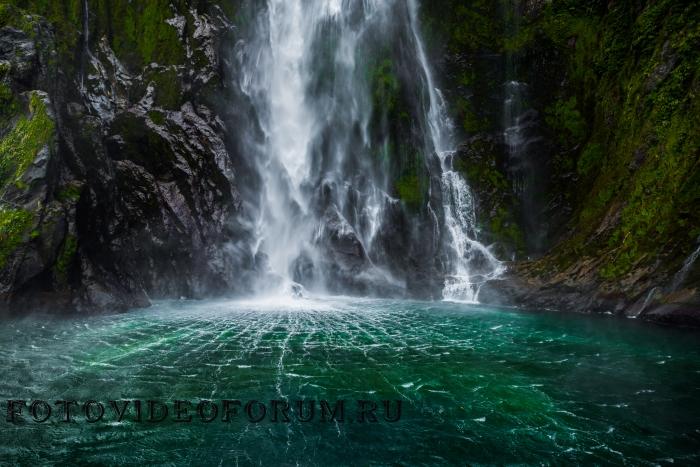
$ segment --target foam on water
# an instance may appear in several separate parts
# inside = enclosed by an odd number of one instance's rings
[[[32,317],[7,321],[0,331],[1,399],[147,400],[204,399],[276,400],[403,400],[403,419],[396,424],[326,423],[246,423],[239,416],[233,423],[135,423],[129,418],[120,423],[25,423],[0,431],[0,449],[7,464],[42,458],[65,464],[79,456],[84,463],[111,464],[124,459],[145,464],[162,462],[163,457],[176,464],[304,464],[335,465],[345,463],[351,451],[354,463],[437,463],[538,464],[556,461],[566,464],[655,463],[657,459],[671,457],[681,464],[697,464],[700,414],[700,351],[695,333],[639,325],[636,321],[542,313],[526,313],[459,304],[340,298],[297,301],[178,301],[158,302],[151,309],[110,316]]]

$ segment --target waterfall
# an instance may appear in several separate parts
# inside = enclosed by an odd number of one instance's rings
[[[324,256],[319,246],[326,235],[353,235],[361,244],[360,249],[366,252],[376,230],[386,193],[380,177],[370,171],[361,174],[372,183],[358,195],[356,186],[351,183],[352,174],[343,172],[352,151],[365,153],[369,148],[366,132],[371,110],[356,64],[356,46],[368,28],[381,22],[386,2],[376,1],[353,2],[354,8],[338,0],[269,0],[262,12],[258,14],[252,37],[237,53],[241,68],[240,87],[253,105],[263,137],[249,141],[247,149],[252,152],[263,183],[258,204],[262,207],[257,227],[258,251],[270,273],[264,280],[263,293],[300,291],[299,281],[322,291],[327,287],[325,275],[308,272],[317,269]],[[357,213],[356,223],[347,222],[347,208]],[[327,232],[329,216],[338,224],[331,234]],[[352,21],[351,13],[363,15],[361,22]],[[353,195],[360,199],[352,207],[347,202]]]
[[[82,41],[82,51],[80,75],[80,89],[83,94],[85,93],[85,73],[86,75],[85,59],[90,52],[89,49],[89,13],[87,0],[83,0],[82,23],[82,32],[83,36]]]
[[[436,86],[421,39],[416,0],[269,0],[254,13],[248,38],[236,44],[237,79],[242,99],[254,121],[242,130],[243,152],[260,175],[261,188],[249,205],[259,206],[253,255],[263,273],[258,292],[300,295],[308,288],[318,292],[406,294],[406,251],[396,251],[395,243],[431,258],[444,253],[448,257],[443,295],[446,299],[476,301],[481,283],[500,274],[501,266],[487,248],[478,242],[473,197],[466,180],[452,168],[454,140],[453,129],[442,94]],[[429,170],[427,161],[434,151],[440,159],[442,207],[424,203],[425,215],[401,210],[394,183],[404,169],[395,162],[400,158],[406,166],[410,148],[417,148],[423,162],[416,170]],[[389,110],[378,107],[377,94],[396,92],[405,104],[403,113],[406,141],[398,141],[386,117]],[[433,224],[432,238],[403,238],[425,221]],[[379,74],[383,88],[373,89],[373,76]],[[406,218],[408,223],[398,231],[394,223]],[[393,96],[388,108],[400,98]]]
[[[688,275],[694,264],[700,255],[700,246],[698,246],[685,260],[680,270],[675,274],[670,287],[670,291],[675,291],[679,289],[684,283]],[[699,236],[696,243],[700,243],[700,238]]]
[[[244,76],[242,87],[257,104],[257,108],[263,115],[260,122],[266,137],[259,162],[264,184],[264,190],[261,195],[265,209],[257,227],[260,246],[265,248],[270,268],[284,280],[283,288],[290,284],[288,272],[295,254],[299,253],[310,235],[305,220],[309,216],[307,199],[301,194],[302,185],[309,172],[309,148],[317,122],[313,120],[318,116],[308,107],[305,92],[308,76],[304,67],[304,59],[309,47],[309,29],[313,27],[314,18],[305,17],[301,1],[270,1],[263,27],[267,27],[267,35],[258,39],[268,44],[257,44],[252,58],[254,65]]]
[[[86,60],[91,63],[95,61],[95,59],[90,49],[89,40],[90,40],[89,33],[89,11],[88,0],[83,0],[82,9],[82,32],[83,36],[82,41],[82,51],[80,77],[80,89],[83,94],[87,93],[85,79],[87,72]]]
[[[440,160],[442,173],[441,181],[447,241],[450,252],[451,264],[446,276],[443,297],[447,300],[463,301],[477,304],[480,287],[487,281],[494,279],[501,275],[504,270],[503,266],[485,246],[476,240],[477,234],[474,201],[473,195],[467,181],[453,168],[454,143],[453,139],[454,127],[447,110],[443,95],[435,84],[420,36],[418,22],[418,8],[416,0],[408,0],[411,14],[411,26],[422,71],[426,78],[429,98],[429,107],[427,115],[433,146]]]
[[[510,80],[505,83],[505,95],[503,105],[503,124],[504,130],[503,135],[508,154],[509,167],[513,175],[513,187],[516,195],[522,197],[525,191],[524,180],[524,139],[521,117],[523,112],[522,103],[524,99],[524,89],[527,84],[514,80]]]
[[[503,135],[508,154],[509,167],[513,175],[513,187],[516,195],[522,197],[525,190],[525,154],[524,150],[525,138],[523,132],[522,118],[524,110],[524,104],[527,84],[516,80],[517,74],[516,60],[512,52],[505,52],[505,69],[506,81],[504,85],[503,116]],[[513,0],[505,3],[505,28],[509,36],[515,36],[519,33],[520,25],[520,4],[519,0]]]
[[[508,49],[504,55],[504,73],[502,119],[503,139],[506,150],[508,171],[514,195],[520,204],[520,218],[528,253],[539,254],[543,252],[546,236],[545,221],[540,213],[542,188],[546,183],[547,175],[541,164],[536,163],[541,151],[541,131],[538,127],[539,115],[528,105],[529,93],[528,83],[524,82],[518,68],[519,56]],[[520,35],[522,15],[525,4],[520,0],[507,0],[502,4],[506,35],[511,39]]]

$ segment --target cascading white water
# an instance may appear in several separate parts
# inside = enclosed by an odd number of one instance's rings
[[[473,198],[466,180],[452,168],[453,130],[442,95],[435,85],[421,39],[418,24],[418,7],[415,0],[364,0],[360,2],[341,0],[267,0],[266,6],[258,16],[249,41],[239,46],[237,55],[240,67],[240,89],[255,109],[261,137],[250,136],[247,147],[261,176],[263,186],[257,202],[262,208],[257,227],[258,251],[266,255],[273,280],[266,276],[260,293],[299,291],[301,287],[294,282],[296,269],[322,264],[328,251],[318,246],[326,239],[336,242],[341,254],[362,265],[350,269],[394,286],[406,287],[386,271],[386,253],[374,242],[382,226],[386,226],[386,210],[400,201],[391,197],[390,172],[378,160],[391,159],[390,139],[376,137],[372,91],[369,86],[367,47],[380,50],[403,33],[406,41],[399,39],[401,65],[421,74],[423,78],[410,86],[426,85],[428,100],[417,113],[415,128],[425,128],[424,143],[439,155],[442,167],[442,187],[445,235],[450,263],[444,290],[444,298],[476,302],[480,283],[501,273],[501,265],[476,238]],[[428,205],[436,228],[433,238],[437,250],[440,224],[433,206]],[[316,275],[312,286],[322,290],[327,279]],[[480,263],[479,272],[474,272],[474,260]]]
[[[427,82],[429,101],[427,116],[433,145],[441,163],[442,176],[441,180],[445,223],[449,240],[448,244],[452,252],[451,270],[446,277],[443,292],[444,299],[477,303],[480,288],[488,280],[495,279],[505,271],[502,263],[482,244],[477,240],[476,221],[473,195],[467,181],[453,166],[454,147],[453,134],[454,129],[442,94],[435,84],[422,42],[418,25],[418,6],[415,0],[408,0],[411,17],[411,27],[415,39],[419,62]],[[475,271],[473,265],[475,261],[481,262],[479,272]]]
[[[257,154],[256,163],[265,183],[260,202],[263,208],[258,227],[259,248],[268,258],[270,271],[281,280],[278,284],[264,286],[263,293],[286,292],[291,288],[298,291],[299,287],[292,279],[292,267],[302,253],[314,261],[319,254],[313,240],[323,233],[324,226],[314,216],[312,204],[313,188],[321,181],[340,190],[352,190],[340,170],[347,153],[347,133],[334,132],[332,143],[320,161],[315,153],[336,119],[348,126],[355,124],[366,127],[371,109],[355,76],[356,43],[363,32],[362,24],[359,28],[353,26],[341,0],[321,0],[313,2],[302,0],[268,0],[264,13],[258,20],[253,40],[239,53],[242,66],[241,88],[254,105],[264,137],[263,143],[252,146]],[[383,200],[386,195],[373,176],[375,184],[359,209],[358,217],[366,220],[364,229],[357,225],[347,225],[342,228],[356,231],[365,242],[370,242],[376,230]],[[318,79],[315,59],[319,47],[330,46],[331,40],[335,46],[330,59],[335,76],[333,89],[313,94],[312,90]],[[362,10],[365,22],[376,21],[387,2],[365,0]],[[338,196],[341,211],[343,196]],[[323,286],[322,279],[316,286]]]
[[[316,114],[307,107],[305,96],[307,77],[304,67],[304,59],[309,40],[309,31],[314,25],[302,9],[302,1],[270,1],[267,11],[267,37],[261,39],[270,42],[265,46],[257,46],[253,73],[244,75],[243,89],[262,104],[256,108],[267,113],[260,121],[267,139],[261,151],[269,157],[259,161],[264,179],[263,205],[265,210],[260,218],[258,237],[269,259],[271,269],[285,281],[279,286],[289,288],[288,269],[295,256],[303,247],[309,236],[308,224],[302,220],[308,216],[308,207],[305,197],[301,195],[301,185],[309,174],[308,153],[314,130]]]

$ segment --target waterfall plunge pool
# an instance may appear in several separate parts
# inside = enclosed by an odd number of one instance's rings
[[[118,315],[58,318],[32,316],[6,321],[0,331],[1,395],[4,412],[9,399],[57,401],[102,401],[107,408],[104,420],[88,424],[79,406],[70,424],[53,415],[46,423],[35,423],[26,407],[18,424],[5,421],[0,440],[3,462],[64,463],[76,459],[96,465],[126,461],[133,463],[307,465],[506,463],[690,464],[700,462],[700,346],[696,333],[607,317],[525,312],[454,303],[332,298],[322,300],[158,302],[152,308]],[[259,401],[269,408],[274,400],[315,402],[329,401],[331,410],[339,400],[348,403],[345,419],[274,422],[271,415],[256,423],[247,418],[244,410],[227,422],[222,422],[221,400]],[[145,403],[149,399],[171,405],[177,400],[192,401],[193,423],[177,423],[172,416],[159,423],[147,423]],[[401,419],[390,423],[380,416],[377,423],[359,421],[353,410],[359,400],[402,402]],[[144,400],[144,421],[137,422],[130,407],[121,423],[111,416],[108,401]],[[219,416],[212,424],[199,421],[195,405],[203,399],[219,404]]]

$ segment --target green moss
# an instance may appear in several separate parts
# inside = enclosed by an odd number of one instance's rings
[[[34,34],[34,25],[31,17],[29,17],[25,11],[8,2],[2,2],[0,5],[0,27],[9,26],[19,29],[29,34]]]
[[[15,126],[0,142],[0,187],[12,182],[18,185],[21,181],[21,177],[34,160],[41,149],[48,144],[54,133],[54,122],[48,115],[45,103],[37,93],[31,93],[29,105],[29,118],[21,117]]]
[[[6,7],[7,19],[10,24],[21,29],[33,37],[39,32],[39,20],[43,18],[50,23],[56,39],[55,43],[58,59],[64,71],[69,74],[74,65],[75,51],[79,47],[82,28],[82,0],[15,0],[13,6]],[[2,16],[0,13],[0,24]]]
[[[9,20],[9,14],[10,5],[5,3],[0,3],[0,25],[4,25],[3,26],[7,24]]]
[[[180,108],[180,104],[183,99],[180,84],[180,80],[177,71],[174,66],[157,72],[151,78],[155,88],[154,104],[159,107],[170,110],[176,110]]]
[[[4,105],[1,109],[2,113],[6,111],[6,106],[14,100],[14,96],[11,89],[5,83],[0,83],[0,102]]]
[[[15,116],[20,113],[20,106],[12,90],[4,83],[0,82],[0,135],[3,135],[10,128],[7,128]]]
[[[422,23],[430,44],[446,44],[448,50],[455,53],[474,52],[485,50],[500,50],[503,42],[503,25],[500,16],[500,4],[491,0],[473,0],[469,2],[458,2],[443,0],[433,0],[421,4]]]
[[[455,104],[456,118],[462,123],[462,127],[466,134],[474,134],[479,132],[488,130],[490,127],[490,123],[488,119],[479,116],[474,109],[474,106],[471,100],[460,96],[456,100]]]
[[[490,190],[494,189],[499,190],[506,190],[509,184],[503,174],[487,161],[480,161],[477,163],[470,163],[463,159],[457,159],[455,162],[455,169],[464,175],[465,179],[477,183],[481,186]]]
[[[148,115],[152,122],[160,126],[164,125],[165,121],[166,121],[165,114],[159,111],[152,110],[154,111],[148,111]]]
[[[186,2],[172,2],[168,0],[132,1],[90,0],[90,37],[94,41],[102,37],[107,37],[118,58],[132,70],[139,70],[153,62],[163,65],[179,65],[185,63],[185,51],[176,29],[165,21],[189,8]],[[40,16],[46,19],[51,25],[55,33],[58,58],[63,69],[67,72],[78,65],[76,52],[82,46],[81,41],[83,34],[83,0],[16,0],[14,6],[4,2],[0,11],[0,25],[11,24],[31,34],[36,33],[36,21]],[[232,11],[232,6],[226,6],[226,11]]]
[[[586,137],[586,123],[581,113],[577,107],[577,101],[576,97],[572,97],[566,100],[558,100],[548,107],[545,111],[545,121],[551,128],[555,130],[562,143],[568,145],[574,145],[579,143]]]
[[[24,241],[24,235],[31,226],[34,218],[31,212],[21,209],[13,209],[4,207],[0,207],[0,269],[4,267],[8,258]]]
[[[393,63],[391,59],[384,59],[377,64],[370,67],[370,80],[372,92],[373,102],[375,109],[378,109],[387,114],[391,114],[397,109],[397,105],[399,100],[400,84],[393,70]]]
[[[408,174],[398,179],[395,183],[396,192],[400,200],[404,202],[410,209],[415,210],[419,209],[423,202],[424,198],[423,192],[424,192],[421,180],[416,174]]]
[[[534,28],[521,28],[516,34],[504,39],[504,51],[510,53],[518,52],[531,45],[535,41],[536,32]]]
[[[70,184],[57,193],[57,198],[60,201],[77,201],[80,197],[82,190],[82,186],[75,184]]]
[[[117,56],[133,69],[138,69],[153,62],[163,65],[177,65],[185,63],[185,51],[176,29],[165,21],[175,16],[169,0],[154,0],[146,2],[112,2],[108,0],[98,0],[96,7],[99,16],[105,23],[100,26],[109,28],[110,42]]]
[[[690,223],[687,219],[679,218],[679,212],[695,212],[700,200],[697,191],[685,184],[688,174],[698,170],[697,166],[700,147],[700,138],[685,116],[678,115],[669,124],[664,133],[662,147],[656,146],[651,149],[646,162],[629,183],[630,189],[627,199],[627,204],[622,213],[620,224],[609,239],[608,245],[617,251],[603,272],[603,276],[607,278],[617,277],[627,272],[645,256],[650,255],[666,242],[683,235],[686,227]],[[696,213],[695,221],[699,220]]]
[[[604,148],[600,145],[595,143],[591,143],[586,146],[578,160],[577,167],[577,172],[581,175],[586,176],[596,170],[602,165],[604,157]]]
[[[490,219],[489,228],[489,232],[495,239],[512,247],[517,252],[522,255],[525,251],[525,240],[522,231],[517,222],[513,218],[512,213],[504,207],[499,207],[494,216]]]
[[[497,166],[497,149],[492,141],[478,139],[472,141],[469,146],[469,155],[455,158],[454,167],[477,191],[479,219],[483,230],[489,238],[489,242],[498,243],[503,255],[515,252],[522,255],[525,251],[525,239],[521,228],[516,220],[516,203],[511,194],[510,183]]]
[[[626,2],[617,3],[590,15],[567,3],[552,2],[531,26],[539,31],[540,48],[546,43],[556,48],[564,59],[567,72],[564,84],[545,113],[547,124],[563,137],[561,143],[567,150],[558,160],[557,170],[564,173],[574,168],[580,177],[574,197],[577,210],[571,228],[574,234],[559,245],[557,252],[561,265],[572,264],[583,255],[603,258],[600,277],[615,282],[643,265],[653,266],[689,249],[700,230],[700,195],[698,167],[700,159],[700,134],[693,123],[700,114],[700,4],[678,0],[661,0],[643,4],[641,9]]]
[[[54,270],[55,276],[58,282],[63,283],[67,283],[68,273],[69,269],[76,255],[78,242],[76,237],[73,235],[68,235],[63,244],[55,263]]]

